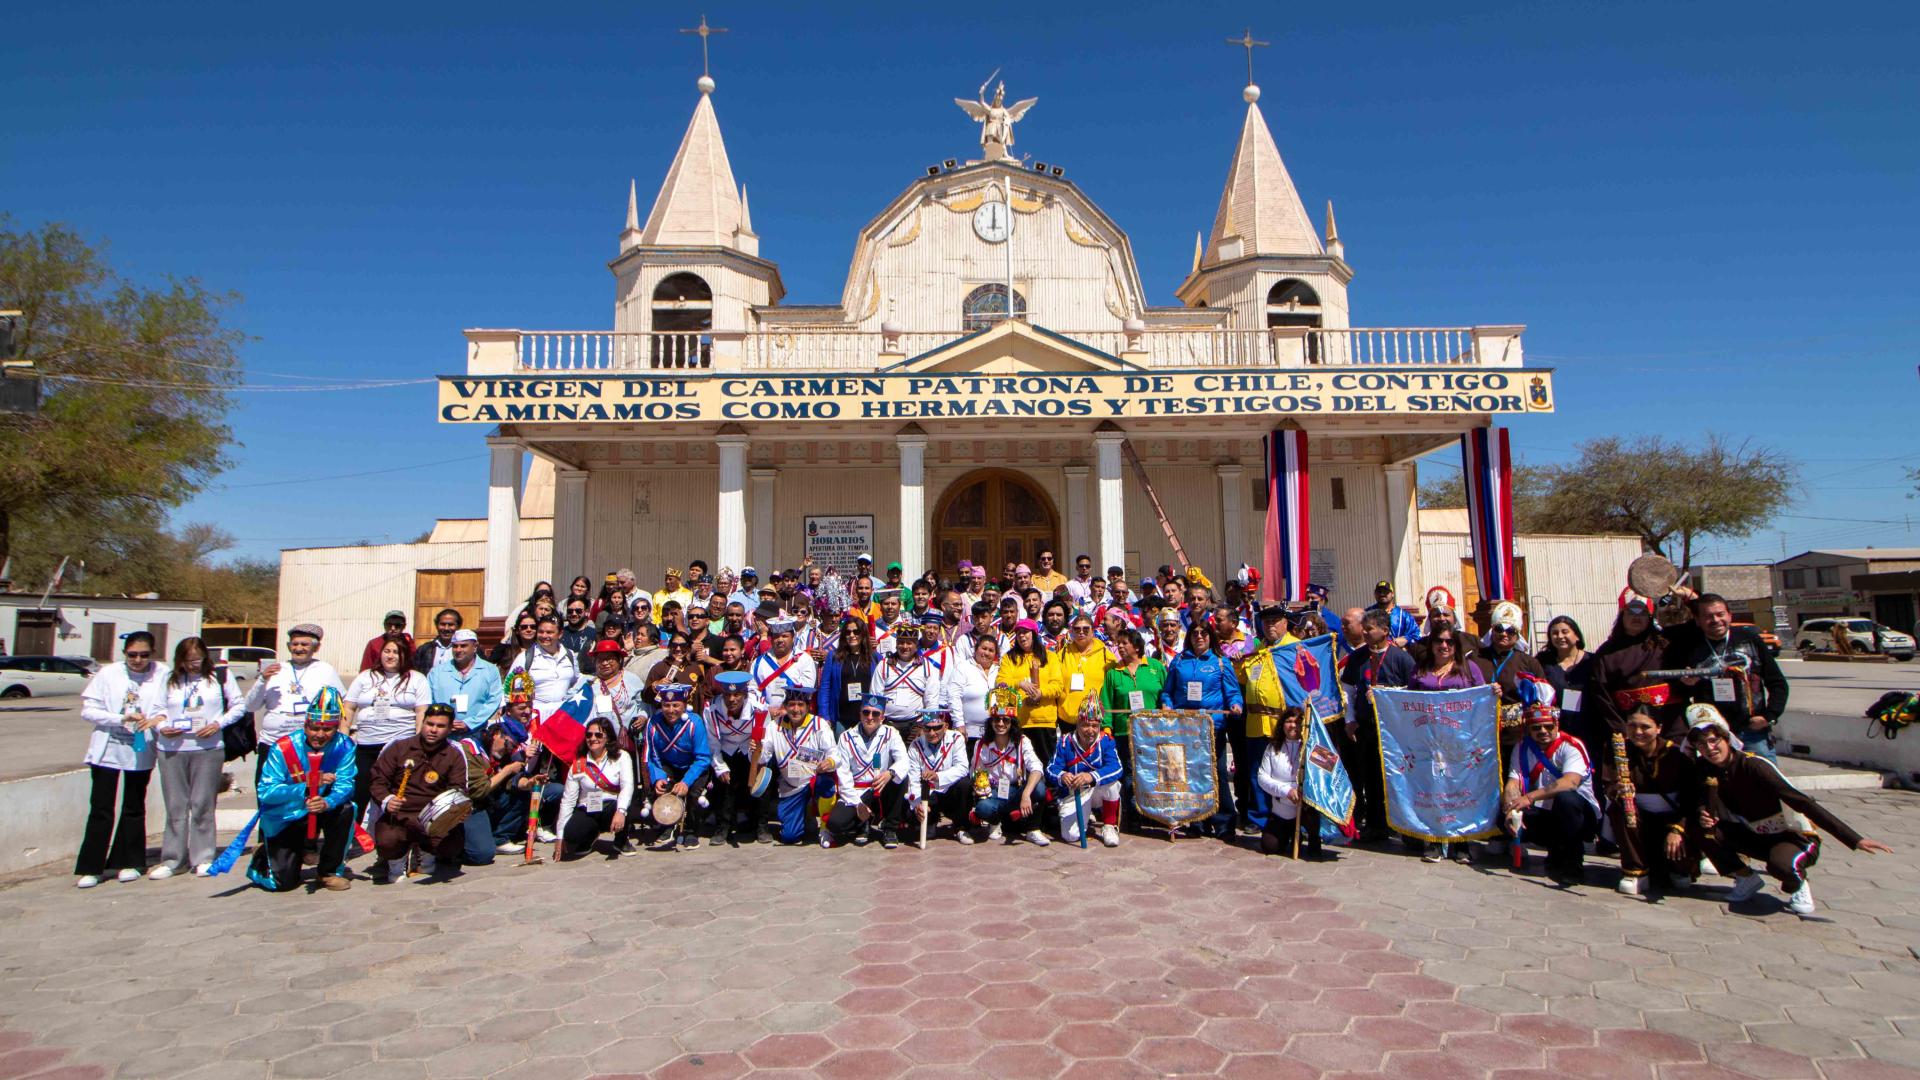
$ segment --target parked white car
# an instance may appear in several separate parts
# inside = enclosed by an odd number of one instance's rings
[[[0,656],[0,700],[61,695],[76,695],[82,692],[90,678],[88,670],[73,660],[55,656]]]
[[[1833,631],[1836,623],[1845,622],[1847,636],[1856,651],[1873,652],[1875,624],[1872,620],[1864,618],[1817,618],[1805,621],[1795,635],[1796,649],[1803,653],[1815,651],[1831,651],[1833,647]],[[1909,634],[1891,629],[1883,624],[1879,626],[1880,646],[1886,654],[1896,660],[1905,661],[1913,659],[1916,653],[1916,641]]]
[[[246,646],[210,646],[208,650],[210,663],[217,667],[225,664],[243,693],[249,690],[251,684],[257,677],[261,667],[278,659],[275,651],[269,648]]]

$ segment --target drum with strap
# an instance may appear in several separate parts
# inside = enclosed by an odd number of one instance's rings
[[[654,796],[651,806],[651,814],[656,824],[663,826],[671,826],[680,822],[685,814],[685,803],[684,798],[671,792]]]
[[[436,841],[443,839],[455,828],[462,824],[472,814],[473,804],[465,793],[455,788],[441,792],[420,812],[420,822],[428,837]]]

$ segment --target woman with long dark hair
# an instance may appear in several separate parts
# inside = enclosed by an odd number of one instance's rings
[[[839,620],[839,632],[835,646],[820,667],[814,711],[831,722],[836,737],[858,723],[860,703],[871,689],[875,657],[867,621],[855,612],[849,611]]]
[[[224,669],[213,669],[203,639],[191,635],[178,641],[165,687],[165,717],[155,730],[166,817],[161,860],[148,876],[155,880],[166,879],[192,865],[197,876],[206,876],[216,852],[215,804],[225,758],[221,730],[239,719],[245,712],[245,699],[235,679]],[[402,642],[388,641],[388,649],[403,649]]]
[[[358,674],[342,697],[344,724],[341,733],[351,737],[355,745],[356,768],[354,798],[357,819],[364,817],[370,800],[373,766],[388,744],[417,735],[426,710],[434,699],[426,678],[408,667],[399,643],[390,641],[382,644],[378,667]]]
[[[1546,644],[1536,655],[1556,693],[1556,704],[1561,709],[1561,728],[1579,739],[1595,752],[1605,749],[1606,740],[1596,738],[1610,733],[1595,730],[1587,708],[1587,693],[1598,663],[1596,656],[1587,650],[1583,632],[1576,621],[1563,614],[1551,619],[1546,632]]]
[[[503,676],[513,667],[515,662],[522,654],[535,647],[537,635],[537,617],[529,611],[523,611],[511,621],[507,635],[490,653],[489,660],[497,666]]]
[[[976,800],[968,821],[974,826],[988,825],[987,840],[1004,839],[1010,844],[1022,836],[1036,846],[1049,846],[1050,840],[1041,827],[1040,809],[1044,804],[1044,765],[1025,735],[1015,712],[997,705],[990,714],[986,735],[976,747],[972,760]]]
[[[584,745],[565,781],[556,831],[560,841],[558,858],[588,853],[601,835],[619,836],[623,832],[635,785],[632,758],[618,746],[611,723],[598,716],[587,723]]]
[[[1015,691],[1019,702],[1018,719],[1027,738],[1042,761],[1050,760],[1058,744],[1057,718],[1059,714],[1060,672],[1053,656],[1040,645],[1039,627],[1030,620],[1019,620],[1012,634],[1012,644],[1001,657],[998,685]]]

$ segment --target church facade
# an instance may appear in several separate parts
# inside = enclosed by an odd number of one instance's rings
[[[721,134],[709,79],[703,79],[690,123],[646,217],[634,190],[611,269],[615,285],[611,330],[468,330],[466,371],[440,378],[439,420],[485,427],[491,452],[483,616],[504,618],[532,586],[522,553],[525,456],[551,475],[551,580],[632,566],[645,581],[696,556],[733,569],[796,567],[804,557],[846,565],[861,549],[901,563],[909,580],[930,567],[950,577],[962,559],[996,568],[1052,549],[1066,573],[1080,553],[1138,576],[1177,559],[1162,514],[1190,560],[1216,576],[1260,561],[1268,496],[1262,438],[1281,426],[1306,431],[1311,468],[1311,579],[1331,586],[1335,605],[1366,603],[1381,578],[1415,598],[1424,580],[1412,461],[1474,428],[1553,409],[1552,372],[1525,368],[1520,326],[1355,327],[1349,315],[1350,267],[1328,206],[1324,231],[1308,216],[1249,86],[1218,209],[1171,306],[1149,303],[1127,233],[1057,169],[1027,163],[1006,150],[1027,103],[960,102],[981,124],[981,158],[927,168],[862,228],[837,302],[789,303],[777,264],[766,256]]]

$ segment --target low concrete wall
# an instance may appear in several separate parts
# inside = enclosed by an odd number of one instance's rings
[[[1869,721],[1863,716],[1842,716],[1788,712],[1778,731],[1783,750],[1790,745],[1795,752],[1825,763],[1855,766],[1893,774],[1897,783],[1905,787],[1920,786],[1920,731],[1910,730],[1893,740],[1868,735]]]
[[[52,864],[71,864],[78,851],[90,802],[91,778],[88,768],[0,782],[0,874]],[[156,769],[147,791],[147,822],[151,846],[156,846],[165,822],[161,785]]]

